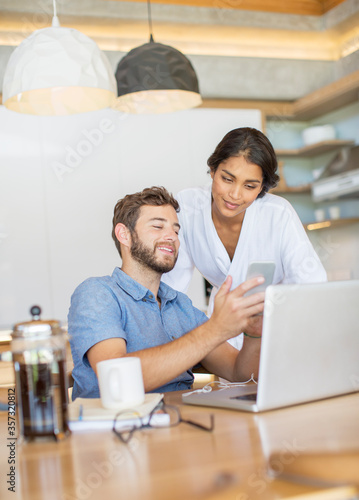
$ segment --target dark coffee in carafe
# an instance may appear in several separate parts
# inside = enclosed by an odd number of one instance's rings
[[[66,336],[58,321],[40,321],[40,308],[34,306],[31,310],[34,319],[32,321],[15,325],[12,337],[12,347],[15,372],[17,407],[21,435],[27,440],[46,437],[50,438],[61,439],[69,433],[67,415],[68,397],[67,392],[66,357]]]

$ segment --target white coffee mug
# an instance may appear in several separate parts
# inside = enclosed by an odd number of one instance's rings
[[[97,372],[102,406],[109,409],[124,408],[128,408],[143,403],[145,396],[140,358],[134,357],[125,357],[100,361],[97,365]]]
[[[328,208],[329,214],[331,219],[339,219],[340,217],[340,207],[338,206],[331,206]]]
[[[323,209],[316,209],[314,212],[315,216],[315,220],[318,222],[321,222],[325,220],[325,210]]]

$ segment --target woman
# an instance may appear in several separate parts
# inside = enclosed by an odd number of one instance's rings
[[[214,152],[208,159],[212,181],[212,186],[208,188],[192,188],[181,191],[177,197],[181,208],[179,216],[181,226],[180,237],[181,244],[178,261],[174,269],[163,277],[163,281],[180,291],[187,291],[195,266],[213,286],[209,308],[210,313],[214,295],[227,276],[232,275],[234,288],[244,281],[249,263],[255,261],[274,261],[276,265],[273,283],[297,283],[320,282],[326,280],[326,273],[307,236],[298,215],[288,201],[282,198],[267,192],[278,183],[276,155],[270,142],[264,134],[254,128],[238,128],[228,133],[217,146]],[[253,333],[260,334],[261,324],[257,321],[253,327]],[[230,342],[240,349],[242,337]]]

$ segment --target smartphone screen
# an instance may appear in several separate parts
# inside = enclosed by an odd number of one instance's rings
[[[254,293],[265,291],[266,287],[272,284],[275,268],[275,263],[271,261],[259,261],[257,262],[253,262],[249,264],[246,277],[246,280],[256,277],[262,276],[265,278],[265,282],[255,287],[244,294],[245,297]]]

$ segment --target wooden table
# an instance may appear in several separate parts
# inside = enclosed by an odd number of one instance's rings
[[[208,421],[208,413],[215,414],[215,430],[211,434],[183,423],[171,429],[147,429],[136,432],[129,445],[125,445],[110,431],[75,433],[62,442],[41,442],[17,444],[16,449],[16,495],[7,491],[6,477],[9,467],[7,460],[7,415],[3,412],[0,416],[1,447],[0,454],[0,499],[46,500],[113,500],[174,500],[178,499],[235,500],[299,498],[321,499],[340,498],[352,498],[353,488],[339,488],[332,497],[333,490],[286,482],[268,477],[266,470],[266,460],[271,451],[286,450],[295,457],[299,451],[359,449],[359,393],[285,409],[254,415],[236,411],[181,405],[181,393],[170,393],[165,396],[166,403],[179,405],[183,416],[198,421]]]

